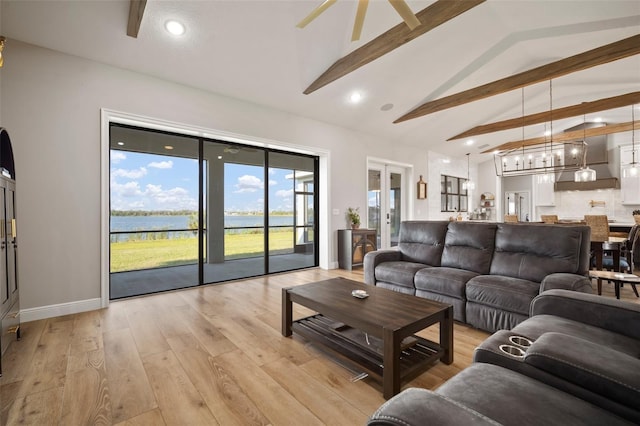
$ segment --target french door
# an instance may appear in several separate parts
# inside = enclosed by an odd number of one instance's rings
[[[379,249],[394,247],[398,242],[400,223],[406,216],[406,176],[406,171],[404,167],[370,161],[368,167],[368,228],[377,230],[377,245]]]

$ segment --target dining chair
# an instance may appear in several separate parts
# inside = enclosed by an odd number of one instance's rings
[[[591,229],[591,241],[599,241],[601,242],[609,240],[609,232],[610,234],[608,219],[607,215],[585,215],[584,218],[585,222]]]
[[[554,224],[558,223],[558,216],[556,215],[541,215],[541,218],[542,222],[550,224]]]
[[[508,215],[508,214],[504,216],[504,222],[507,223],[517,223],[518,221],[518,216],[516,215]]]
[[[599,269],[596,258],[596,254],[601,255],[602,259],[601,270],[611,270],[619,272],[630,272],[631,268],[625,254],[624,254],[628,241],[623,242],[609,243],[610,233],[608,219],[607,215],[584,215],[585,222],[591,229],[591,267]],[[598,279],[597,288],[600,295],[601,293],[602,279]],[[618,265],[615,265],[614,258],[619,257]],[[636,291],[634,285],[634,292]]]

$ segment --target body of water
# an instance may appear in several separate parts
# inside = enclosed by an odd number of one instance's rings
[[[129,231],[167,230],[182,229],[188,229],[190,216],[186,215],[159,215],[155,216],[111,216],[110,232]],[[264,216],[255,216],[233,215],[224,217],[224,227],[241,227],[264,226]],[[293,226],[294,220],[293,216],[279,216],[269,216],[269,224],[272,226],[279,226],[286,225]]]

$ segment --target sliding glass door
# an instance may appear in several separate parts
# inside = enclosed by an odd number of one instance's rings
[[[309,267],[318,266],[317,243],[317,179],[318,159],[314,157],[207,139],[111,124],[110,199],[110,294],[112,299]]]

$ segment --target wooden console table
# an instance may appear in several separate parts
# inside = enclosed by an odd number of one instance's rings
[[[339,267],[342,269],[352,270],[353,266],[359,266],[363,264],[364,256],[368,251],[375,251],[377,248],[377,233],[375,229],[344,229],[338,231],[338,257]]]

